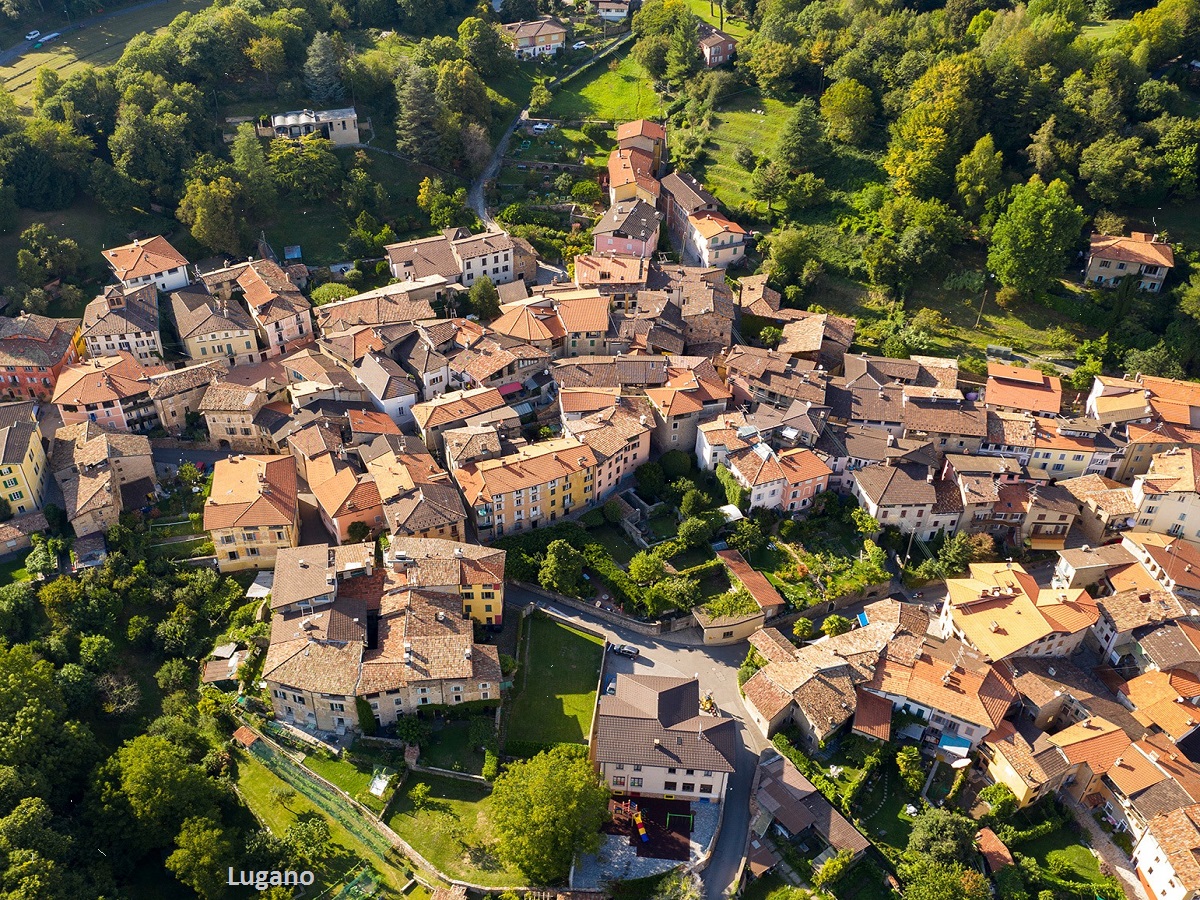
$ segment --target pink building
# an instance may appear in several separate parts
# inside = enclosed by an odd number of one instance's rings
[[[117,431],[141,433],[149,432],[160,424],[156,407],[149,393],[150,387],[149,376],[167,371],[163,366],[144,366],[129,351],[119,351],[117,355],[87,361],[67,368],[58,379],[52,402],[58,407],[65,425],[93,422]]]
[[[610,253],[648,257],[657,250],[662,215],[651,205],[640,200],[616,202],[593,229],[594,249],[595,254]]]
[[[732,61],[736,43],[733,38],[708,23],[700,22],[698,28],[698,43],[707,68],[712,68]]]

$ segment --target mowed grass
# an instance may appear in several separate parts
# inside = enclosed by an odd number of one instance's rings
[[[303,761],[304,766],[344,791],[352,797],[377,812],[383,812],[383,800],[369,793],[369,787],[372,780],[375,766],[369,761],[358,763],[345,759],[328,759],[315,754],[306,756]]]
[[[30,551],[22,551],[11,559],[0,564],[0,586],[15,582],[30,580],[30,575],[25,567],[24,560]]]
[[[727,12],[724,17],[723,28],[720,14],[715,2],[711,4],[706,0],[689,0],[689,5],[693,14],[712,25],[719,28],[739,42],[748,39],[751,34],[751,29],[744,21],[731,17]]]
[[[523,670],[521,693],[514,699],[507,735],[511,740],[553,743],[584,743],[590,727],[603,651],[602,639],[577,631],[537,613],[529,622],[529,649],[527,659],[522,659]]]
[[[316,813],[328,821],[334,848],[317,872],[317,893],[339,884],[349,872],[362,862],[368,862],[386,879],[384,896],[399,897],[401,889],[407,881],[402,872],[378,856],[336,821],[327,816],[297,791],[286,803],[281,803],[271,794],[277,789],[291,790],[289,786],[250,754],[238,751],[235,755],[236,775],[235,780],[239,793],[261,822],[275,835],[281,836],[298,817],[307,813]]]
[[[1113,19],[1099,22],[1093,21],[1086,22],[1081,30],[1082,37],[1102,40],[1106,40],[1116,35],[1119,30],[1128,23],[1129,19]]]
[[[500,860],[491,849],[494,840],[490,816],[491,802],[490,787],[445,777],[423,775],[419,778],[410,776],[399,790],[388,825],[443,874],[489,887],[502,887],[524,884],[527,880],[517,871]],[[410,790],[422,782],[430,787],[429,801],[418,810],[409,799]],[[457,821],[457,830],[446,826]]]
[[[747,147],[760,157],[772,151],[787,119],[789,106],[782,101],[761,97],[754,92],[737,95],[717,111],[708,152],[709,161],[704,167],[701,179],[709,190],[726,208],[735,208],[740,202],[753,201],[750,191],[750,173],[734,160],[733,154],[740,147]],[[764,116],[754,110],[764,110]]]
[[[1067,871],[1064,877],[1073,880],[1085,882],[1098,883],[1102,877],[1097,859],[1090,850],[1079,843],[1079,836],[1073,829],[1063,828],[1022,845],[1021,850],[1025,855],[1035,859],[1044,867],[1048,867],[1051,862],[1057,860],[1065,864]]]
[[[120,57],[127,42],[136,34],[156,31],[167,26],[180,12],[200,10],[209,5],[205,0],[169,0],[160,4],[130,11],[79,30],[67,32],[64,36],[40,49],[31,49],[10,66],[0,67],[0,78],[19,105],[29,106],[33,79],[38,68],[48,67],[56,71],[65,80],[70,74],[86,65],[101,67],[112,64]]]
[[[544,114],[546,118],[566,120],[596,119],[619,122],[640,118],[659,118],[662,111],[662,103],[653,89],[652,79],[640,64],[627,53],[612,72],[605,63],[598,64],[586,73],[568,82],[555,91],[554,99]]]

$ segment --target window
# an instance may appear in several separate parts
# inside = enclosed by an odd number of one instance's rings
[[[399,707],[403,705],[403,699],[400,697],[396,697],[394,700],[394,706]]]
[[[642,766],[640,765],[634,765],[633,767],[633,771],[638,772],[642,771]]]
[[[695,782],[683,782],[682,787],[682,792],[695,792]]]
[[[345,709],[344,703],[331,702],[330,705],[331,710],[339,712],[343,712]]]
[[[643,778],[633,777],[630,780],[630,786],[633,788],[641,788],[643,785]]]
[[[614,787],[624,787],[626,782],[625,776],[613,776],[612,783]]]
[[[713,790],[713,786],[710,784],[701,784],[700,789],[700,794],[711,794]]]
[[[665,781],[664,784],[664,791],[673,792],[677,789],[677,782],[673,781]]]
[[[625,769],[625,765],[623,764],[616,764],[615,768],[620,771]]]

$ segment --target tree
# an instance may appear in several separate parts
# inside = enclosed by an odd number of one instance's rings
[[[335,282],[329,282],[315,288],[309,296],[314,305],[318,306],[343,300],[355,295],[355,290],[347,284]]]
[[[396,125],[397,149],[401,154],[419,162],[430,163],[438,162],[442,152],[442,142],[439,124],[441,109],[436,95],[434,78],[430,70],[417,68],[398,81],[397,97],[399,112]]]
[[[772,210],[774,202],[782,197],[788,185],[788,174],[785,168],[772,160],[764,159],[758,165],[752,175],[751,182],[751,193],[755,199],[767,201],[768,210]]]
[[[250,40],[245,49],[244,53],[251,66],[262,75],[266,85],[270,86],[273,79],[284,73],[287,69],[287,53],[283,41],[277,37],[265,35]]]
[[[419,811],[424,809],[429,803],[431,796],[431,790],[430,786],[427,782],[421,781],[413,785],[408,792],[408,798],[414,809]]]
[[[644,601],[649,613],[655,615],[674,609],[685,610],[692,608],[699,602],[699,584],[696,579],[684,576],[672,576],[663,578],[650,586],[644,594]]]
[[[345,93],[342,80],[342,69],[337,45],[327,32],[317,32],[308,49],[307,57],[304,67],[304,81],[309,98],[321,106],[343,100]]]
[[[919,795],[923,786],[925,773],[920,751],[915,746],[909,745],[902,748],[897,754],[896,761],[899,772],[907,790],[914,797]]]
[[[574,176],[569,172],[562,172],[554,181],[554,187],[557,192],[562,195],[569,195],[575,181]]]
[[[1011,789],[1005,784],[998,782],[989,785],[979,791],[978,798],[989,805],[989,814],[995,822],[1006,822],[1017,809],[1017,800]]]
[[[657,462],[647,462],[637,468],[634,474],[638,493],[645,499],[652,502],[657,498],[659,493],[666,484],[666,478],[662,466]]]
[[[548,545],[545,558],[539,572],[539,584],[543,587],[567,595],[572,595],[578,590],[578,583],[586,560],[583,555],[564,539],[556,539]]]
[[[1138,202],[1153,185],[1152,172],[1153,168],[1142,139],[1138,137],[1121,138],[1110,133],[1084,148],[1080,156],[1079,177],[1088,183],[1087,192],[1094,200],[1107,205],[1127,205]]]
[[[593,205],[600,201],[603,195],[603,191],[595,181],[589,180],[576,181],[571,190],[571,195],[574,200],[584,204]]]
[[[688,517],[678,527],[676,537],[686,548],[692,548],[700,546],[708,542],[712,534],[712,528],[704,519],[697,517]]]
[[[188,688],[193,680],[193,668],[185,659],[175,658],[166,661],[157,671],[155,677],[160,688],[167,694]]]
[[[467,59],[445,60],[438,65],[436,72],[435,95],[445,113],[447,122],[454,128],[462,128],[470,123],[490,124],[491,108],[486,86],[478,73]]]
[[[980,138],[969,153],[963,156],[956,167],[955,180],[956,190],[963,213],[976,220],[984,210],[987,201],[998,194],[1002,186],[1003,153],[996,150],[991,133]]]
[[[759,341],[766,347],[770,349],[775,349],[783,339],[783,331],[779,328],[775,326],[766,326],[759,332]]]
[[[643,585],[655,583],[665,576],[665,568],[662,560],[657,554],[644,549],[633,556],[628,565],[628,572],[631,578],[636,582]]]
[[[472,312],[485,322],[492,321],[500,316],[500,304],[498,291],[491,279],[487,275],[477,279],[472,285],[469,292],[469,296]]]
[[[1160,341],[1146,350],[1130,349],[1124,357],[1124,370],[1131,373],[1172,378],[1182,378],[1186,375],[1174,349],[1164,341]]]
[[[814,871],[812,881],[813,886],[819,888],[825,887],[836,882],[848,872],[854,861],[854,852],[847,848],[843,848],[834,855],[826,860],[820,868]]]
[[[1013,189],[1010,202],[996,222],[988,255],[988,265],[996,274],[1001,284],[1026,294],[1041,288],[1062,268],[1067,250],[1078,237],[1084,221],[1083,210],[1073,202],[1066,184],[1058,178],[1047,185],[1035,174],[1026,184]]]
[[[511,59],[511,54],[496,28],[491,23],[476,17],[468,17],[458,25],[458,44],[463,57],[468,61],[481,76],[489,77],[497,73],[499,67],[504,59]]]
[[[904,865],[901,874],[905,881],[905,900],[988,900],[990,892],[986,878],[979,872],[960,864],[927,863]]]
[[[331,834],[328,821],[316,811],[310,811],[299,816],[284,832],[283,841],[289,848],[294,858],[306,867],[312,868],[321,864],[328,855],[331,848]]]
[[[194,817],[185,820],[175,839],[176,849],[167,857],[166,866],[183,884],[191,888],[205,900],[216,900],[229,893],[226,871],[235,858],[234,843],[229,833],[216,821],[209,818]]]
[[[222,176],[210,181],[199,179],[190,179],[177,211],[179,220],[190,226],[192,236],[203,245],[217,251],[240,255],[242,243],[240,208],[243,204],[244,191],[241,184],[226,176]]]
[[[692,517],[704,512],[709,506],[709,500],[707,495],[699,489],[694,488],[685,492],[679,506],[680,510],[685,517]]]
[[[854,507],[851,511],[850,515],[853,522],[858,533],[864,536],[869,536],[877,534],[881,527],[879,522],[864,509],[860,507]]]
[[[739,521],[727,540],[729,546],[738,551],[745,557],[749,557],[766,546],[767,538],[761,526],[756,520],[747,518]]]
[[[802,97],[793,105],[777,143],[774,158],[786,169],[794,171],[809,169],[823,158],[825,151],[823,146],[824,128],[816,103],[808,98]]]
[[[369,540],[371,532],[370,528],[366,523],[359,521],[355,521],[348,526],[347,535],[349,543],[363,543]]]
[[[608,524],[616,525],[623,519],[623,509],[621,504],[615,498],[606,502],[602,508],[603,517]]]
[[[252,186],[248,198],[255,209],[261,214],[270,209],[275,199],[275,187],[271,171],[268,165],[262,142],[256,132],[253,124],[248,122],[239,124],[231,149],[233,165],[239,176],[242,184]]]
[[[977,825],[967,816],[947,808],[926,807],[916,818],[909,839],[906,854],[909,858],[947,866],[968,864],[974,859]]]
[[[688,14],[679,16],[675,26],[669,34],[665,61],[666,65],[665,77],[672,85],[681,86],[702,67],[702,58],[697,39],[697,21],[694,15]]]
[[[608,790],[600,781],[586,757],[570,748],[559,747],[527,760],[513,763],[494,780],[492,822],[500,855],[538,883],[554,883],[566,875],[576,853],[594,852],[600,846],[600,827],[607,820]]]
[[[810,640],[815,632],[815,628],[811,619],[803,616],[795,621],[793,628],[793,634],[796,639],[800,641],[805,641]]]
[[[85,635],[80,639],[79,660],[81,665],[93,672],[101,672],[111,667],[117,657],[115,643],[105,635],[96,634]]]
[[[845,78],[837,81],[828,88],[821,97],[820,110],[825,121],[827,134],[835,140],[852,145],[859,145],[868,138],[876,113],[875,103],[869,88],[853,78]]]
[[[823,622],[821,626],[822,633],[827,636],[832,637],[843,634],[851,630],[853,624],[848,618],[834,614],[827,617]]]
[[[307,199],[317,199],[328,194],[341,184],[342,169],[331,142],[314,133],[295,141],[283,138],[272,140],[268,153],[268,162],[277,184],[285,190]]]
[[[45,538],[39,534],[35,534],[30,537],[34,548],[26,558],[25,567],[28,572],[36,577],[46,578],[58,572],[58,564],[57,555],[52,553]]]
[[[542,82],[538,82],[531,90],[529,105],[529,111],[531,115],[536,116],[540,115],[549,107],[553,100],[553,95],[549,88]]]
[[[689,474],[692,470],[694,463],[692,455],[681,450],[672,450],[665,453],[658,462],[665,479],[672,482]]]

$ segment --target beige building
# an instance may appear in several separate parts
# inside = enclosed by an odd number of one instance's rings
[[[298,546],[300,522],[295,461],[291,457],[258,455],[254,456],[238,455],[214,464],[212,489],[204,509],[204,528],[211,533],[220,572],[273,567],[279,549]]]
[[[188,426],[188,416],[193,415],[199,416],[201,402],[209,386],[221,379],[229,371],[223,362],[213,361],[149,376],[149,396],[155,407],[161,425],[169,433],[178,437]]]
[[[189,357],[197,362],[218,359],[226,361],[231,367],[259,362],[263,357],[259,350],[256,326],[246,309],[237,302],[212,296],[202,284],[195,284],[171,293],[168,300],[179,336]]]
[[[267,396],[264,392],[228,382],[218,381],[209,385],[203,395],[198,408],[208,430],[210,438],[219,448],[252,453],[269,451],[272,447],[270,435],[264,433],[255,423],[256,414],[267,404]]]
[[[373,545],[365,544],[336,547],[320,544],[280,551],[275,571],[271,641],[263,673],[277,718],[311,730],[346,731],[359,727],[357,697],[366,702],[379,724],[386,725],[425,706],[447,706],[473,702],[498,703],[503,685],[496,647],[473,643],[473,624],[462,615],[462,595],[458,584],[451,590],[416,585],[405,558],[376,569]],[[430,570],[436,565],[432,553],[427,557]],[[443,563],[452,564],[455,558],[452,553]]]
[[[269,128],[258,127],[260,136],[297,140],[309,135],[315,135],[330,141],[337,147],[359,144],[358,116],[354,107],[327,110],[304,109],[271,115]]]
[[[313,339],[312,306],[284,271],[275,262],[260,258],[205,274],[202,279],[211,292],[226,302],[232,302],[235,291],[244,300],[256,329],[258,346],[265,348],[267,357],[278,356]]]
[[[86,306],[83,319],[82,334],[89,356],[94,358],[124,351],[132,353],[143,364],[160,363],[162,356],[162,343],[160,330],[158,293],[153,284],[130,290],[120,285],[109,285]]]
[[[0,495],[7,500],[14,516],[42,509],[45,499],[45,492],[50,473],[50,467],[44,451],[39,430],[33,416],[33,404],[29,402],[0,403]]]
[[[543,16],[536,19],[503,25],[501,29],[512,45],[516,56],[520,59],[532,59],[540,56],[556,54],[565,44],[567,37],[567,28],[562,22],[551,16]]]
[[[61,427],[56,433],[50,466],[63,494],[65,511],[78,538],[104,531],[118,521],[119,515],[126,510],[139,508],[147,503],[155,488],[155,471],[149,439],[143,436],[110,431],[88,422]]]
[[[505,419],[507,406],[499,390],[492,388],[478,388],[478,389],[448,392],[428,401],[413,405],[412,412],[418,431],[430,452],[441,452],[444,431],[472,424],[478,424],[480,419],[486,417],[491,421]]]
[[[1134,231],[1129,237],[1092,233],[1086,269],[1086,281],[1097,285],[1111,287],[1117,285],[1126,275],[1136,277],[1139,290],[1158,293],[1174,264],[1173,248],[1155,234]]]

